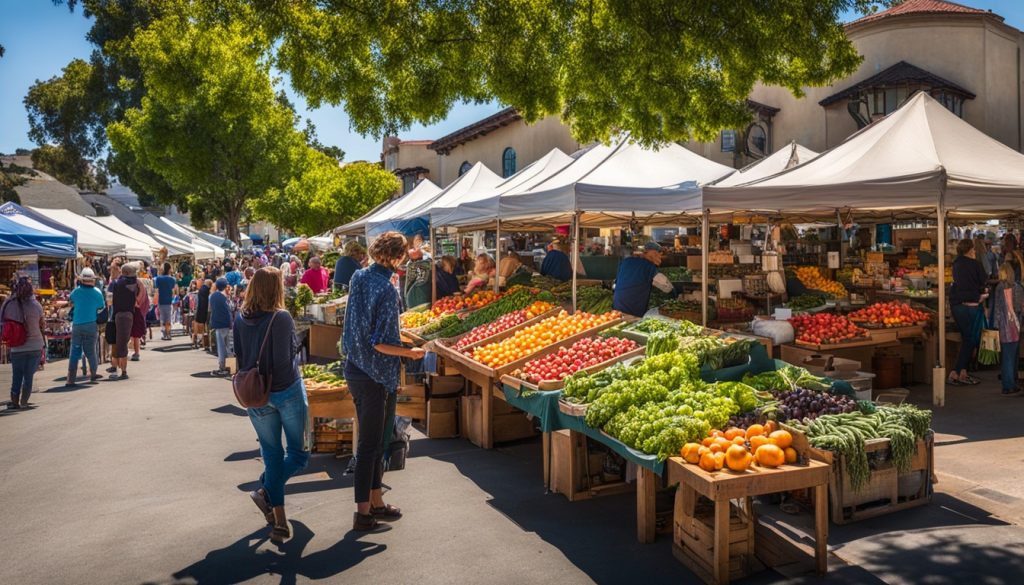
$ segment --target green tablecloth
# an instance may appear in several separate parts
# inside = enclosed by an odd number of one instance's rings
[[[502,385],[506,401],[511,405],[532,415],[539,421],[542,432],[551,432],[561,430],[570,430],[580,432],[605,445],[627,460],[652,471],[659,476],[663,474],[664,462],[658,461],[657,457],[630,448],[619,441],[598,430],[587,426],[582,417],[567,415],[559,410],[558,402],[562,391],[540,391],[521,396],[518,390],[506,385]]]

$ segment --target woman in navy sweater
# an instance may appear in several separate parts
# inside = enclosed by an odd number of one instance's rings
[[[976,385],[980,381],[968,374],[967,369],[974,351],[978,348],[981,334],[979,323],[981,304],[987,296],[986,291],[987,276],[983,267],[977,259],[974,244],[971,239],[961,239],[957,245],[957,256],[952,265],[953,280],[949,293],[949,300],[954,320],[961,334],[962,339],[956,362],[949,376],[949,384],[954,385]]]

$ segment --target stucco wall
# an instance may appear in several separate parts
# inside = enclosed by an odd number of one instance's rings
[[[1019,31],[979,17],[962,18],[945,15],[895,18],[847,31],[851,41],[865,58],[858,71],[828,87],[805,88],[805,98],[795,98],[786,88],[757,85],[751,93],[751,99],[782,109],[773,120],[774,135],[773,146],[776,150],[793,140],[819,152],[834,146],[856,131],[856,125],[848,113],[845,99],[826,108],[817,104],[820,100],[884,70],[900,61],[905,61],[956,83],[977,95],[976,99],[964,102],[963,116],[966,121],[1009,146],[1019,150],[1018,119],[1024,109],[1018,98],[1019,68],[1017,61],[1017,47],[1023,42]]]
[[[429,170],[428,178],[436,183],[439,179],[439,167],[438,156],[436,152],[427,148],[427,143],[424,144],[414,143],[399,144],[398,161],[397,168],[402,169],[410,168],[419,166]]]
[[[519,120],[497,130],[456,147],[447,155],[439,156],[439,174],[441,187],[446,186],[458,178],[458,169],[464,161],[473,164],[480,161],[498,175],[502,175],[502,158],[505,148],[510,147],[516,151],[517,171],[545,155],[553,148],[559,148],[569,155],[579,149],[580,145],[572,136],[568,127],[561,122],[557,116],[551,116],[528,126],[523,120]]]

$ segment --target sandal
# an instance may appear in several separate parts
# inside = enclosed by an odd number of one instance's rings
[[[265,490],[261,488],[260,489],[249,492],[250,497],[264,515],[266,520],[267,524],[272,526],[274,523],[274,518],[273,511],[266,494]]]
[[[963,386],[968,385],[964,382],[963,382],[958,378],[948,378],[947,383],[953,386]]]
[[[283,525],[274,525],[271,530],[270,537],[271,541],[279,544],[290,538],[291,534],[289,525],[287,523]]]
[[[384,521],[401,519],[402,514],[400,509],[389,504],[386,504],[381,507],[371,507],[370,515],[375,518],[379,518]]]
[[[353,522],[353,531],[364,532],[368,532],[373,531],[381,527],[381,525],[376,519],[372,513],[365,515],[355,512]]]
[[[961,380],[961,383],[968,385],[976,385],[980,384],[980,380],[975,378],[972,376],[968,375],[966,379],[967,380]]]

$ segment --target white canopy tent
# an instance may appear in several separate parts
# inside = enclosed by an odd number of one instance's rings
[[[820,154],[794,142],[793,142],[786,147],[765,158],[761,159],[714,183],[715,187],[731,186],[746,183],[771,176],[810,161]]]
[[[828,214],[856,202],[856,207],[884,211],[911,208],[933,211],[938,220],[938,274],[944,275],[947,212],[970,213],[1019,214],[1024,208],[1024,156],[974,128],[925,93],[919,92],[892,114],[858,132],[839,145],[809,162],[770,177],[730,187],[711,186],[705,189],[705,207],[711,210],[746,209],[785,212],[821,212]],[[937,363],[933,373],[933,402],[943,406],[945,397],[946,285],[941,280],[938,289],[938,345]]]
[[[185,227],[164,217],[160,217],[158,220],[170,229],[172,234],[179,234],[181,238],[191,242],[196,252],[196,259],[215,259],[224,258],[225,254],[223,249],[198,237]]]
[[[395,220],[410,220],[421,217],[430,217],[433,226],[441,226],[432,219],[435,210],[447,212],[455,208],[463,201],[470,201],[481,194],[491,192],[503,179],[492,171],[481,162],[477,162],[454,182],[440,192],[433,200],[418,207],[404,212],[400,216],[397,212],[393,214]],[[370,222],[370,229],[374,228],[376,224]]]
[[[422,179],[412,190],[400,197],[379,206],[369,213],[360,218],[342,226],[336,229],[335,233],[350,235],[366,235],[371,224],[381,224],[404,216],[407,211],[415,209],[434,200],[441,193],[442,189],[428,179]]]
[[[45,217],[74,229],[77,233],[77,244],[80,250],[105,255],[126,255],[130,258],[152,260],[152,252],[148,246],[144,246],[139,242],[115,234],[85,217],[65,209],[58,209],[29,207],[28,208]]]
[[[502,222],[534,219],[545,216],[559,217],[562,224],[576,213],[584,214],[581,220],[585,225],[618,224],[634,215],[650,217],[658,215],[672,216],[701,210],[701,187],[734,172],[734,169],[707,159],[675,143],[668,144],[659,149],[646,148],[625,138],[612,145],[597,145],[559,171],[522,193],[500,198],[499,217]]]
[[[498,184],[488,191],[466,191],[461,199],[445,206],[439,201],[435,203],[430,212],[432,224],[436,226],[471,226],[493,223],[498,216],[501,198],[525,191],[569,165],[574,159],[556,147],[545,155]]]
[[[166,247],[169,255],[191,254],[191,247],[187,250],[172,246],[168,246],[158,241],[148,233],[144,233],[133,228],[114,216],[102,216],[100,217],[88,217],[88,219],[97,223],[117,234],[137,241],[149,247],[154,253],[158,253],[162,248]]]
[[[154,239],[163,244],[170,247],[187,250],[186,254],[193,254],[197,260],[214,259],[215,255],[210,247],[195,244],[191,236],[173,228],[154,215],[145,212],[142,217],[147,230]]]

